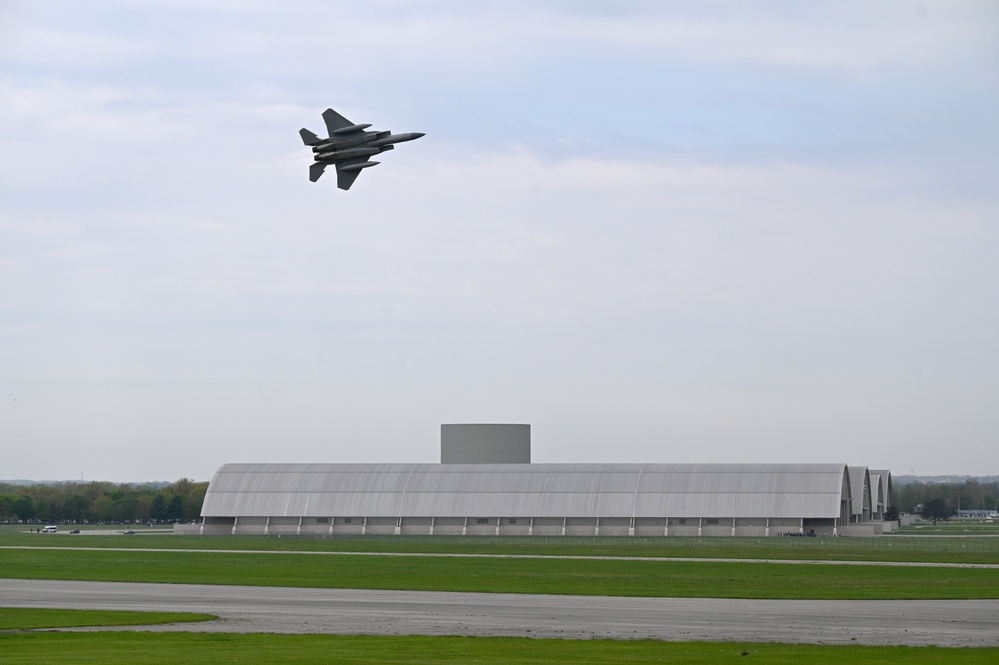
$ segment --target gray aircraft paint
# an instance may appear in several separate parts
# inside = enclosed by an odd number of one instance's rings
[[[371,124],[354,124],[330,108],[325,111],[322,115],[327,127],[329,138],[322,139],[306,128],[302,128],[299,132],[304,144],[312,148],[315,161],[310,167],[310,179],[313,183],[320,178],[328,165],[334,165],[337,172],[338,188],[348,190],[363,169],[375,166],[381,162],[370,161],[371,156],[394,149],[394,144],[418,139],[426,134],[415,132],[393,134],[389,131],[365,131]]]

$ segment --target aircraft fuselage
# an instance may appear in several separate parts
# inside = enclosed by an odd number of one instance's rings
[[[365,131],[371,124],[353,124],[330,108],[322,114],[328,128],[329,138],[323,140],[306,128],[299,131],[304,143],[312,148],[315,162],[310,169],[310,178],[314,183],[322,174],[325,166],[332,164],[336,166],[338,177],[338,187],[346,190],[351,186],[361,170],[379,163],[369,161],[371,156],[394,149],[395,144],[415,140],[425,135],[417,132],[393,134],[389,131]]]

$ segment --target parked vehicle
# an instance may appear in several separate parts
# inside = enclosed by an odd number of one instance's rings
[[[54,533],[58,532],[58,527],[54,525],[48,525],[44,527],[43,527],[41,531],[43,533]]]

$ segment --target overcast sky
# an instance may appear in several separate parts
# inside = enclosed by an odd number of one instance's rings
[[[441,422],[531,423],[534,462],[840,462],[921,474],[999,474],[999,5],[993,2],[246,2],[0,2],[0,479],[208,480],[226,462],[438,462]],[[330,174],[311,184],[299,127],[326,134],[320,114],[328,107],[376,129],[427,134],[384,155],[344,193]]]

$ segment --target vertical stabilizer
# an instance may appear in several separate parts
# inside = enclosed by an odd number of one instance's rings
[[[308,129],[302,128],[299,132],[304,144],[308,146],[318,145],[322,140],[315,134]]]

